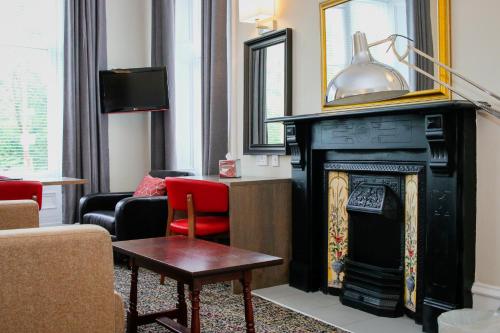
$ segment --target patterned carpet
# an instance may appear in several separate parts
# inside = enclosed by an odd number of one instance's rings
[[[201,318],[202,332],[207,333],[245,332],[244,306],[241,295],[233,295],[228,284],[204,285],[200,298],[201,302]],[[260,333],[320,333],[328,332],[343,333],[343,331],[267,301],[258,297],[254,296],[253,301],[256,331]],[[140,268],[139,272],[138,295],[139,302],[138,309],[140,313],[164,310],[175,306],[176,296],[176,286],[174,281],[167,279],[165,285],[159,285],[159,275]],[[124,265],[115,265],[115,288],[123,297],[127,304],[130,285],[130,271]],[[166,332],[166,329],[156,324],[139,327],[139,332]],[[188,313],[190,310],[190,305],[188,300]]]

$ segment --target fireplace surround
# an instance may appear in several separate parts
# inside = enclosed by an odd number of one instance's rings
[[[343,303],[383,316],[397,316],[404,313],[423,325],[423,331],[437,332],[437,316],[445,311],[472,306],[471,286],[474,278],[475,252],[476,163],[476,142],[475,107],[470,103],[458,101],[444,101],[432,103],[363,109],[275,118],[285,124],[287,149],[291,156],[293,187],[292,257],[290,265],[290,285],[305,291],[318,290],[340,296]]]

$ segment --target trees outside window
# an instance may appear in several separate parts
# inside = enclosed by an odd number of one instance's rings
[[[60,174],[62,133],[61,98],[62,47],[63,37],[62,0],[17,0],[0,2],[0,174],[18,176],[30,174],[55,176]]]

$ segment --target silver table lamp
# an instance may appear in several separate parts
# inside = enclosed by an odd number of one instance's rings
[[[409,92],[408,84],[402,75],[393,68],[375,60],[371,55],[365,34],[358,31],[353,35],[353,57],[350,65],[344,69],[331,80],[327,88],[327,97],[332,89],[336,88],[334,100],[329,102],[327,101],[328,105],[346,105],[387,100],[399,97]]]
[[[389,49],[391,49],[399,61],[412,69],[449,89],[472,103],[483,110],[500,119],[500,112],[487,103],[478,101],[471,97],[466,93],[437,78],[409,62],[407,58],[411,51],[425,58],[476,88],[482,93],[500,101],[499,96],[467,78],[453,69],[415,47],[410,42],[404,54],[400,54],[395,47],[395,42],[399,35],[392,35],[385,39],[369,44],[364,33],[358,31],[353,36],[353,55],[351,64],[341,71],[329,82],[326,92],[326,104],[335,106],[382,101],[401,97],[409,92],[408,84],[400,73],[395,69],[374,59],[369,51],[370,47],[386,43],[390,43]],[[334,100],[327,100],[335,88]]]

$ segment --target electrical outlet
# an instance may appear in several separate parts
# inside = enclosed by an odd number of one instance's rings
[[[256,165],[259,166],[267,166],[268,164],[268,156],[266,155],[256,155]]]
[[[271,166],[274,167],[279,167],[279,155],[271,155]]]

